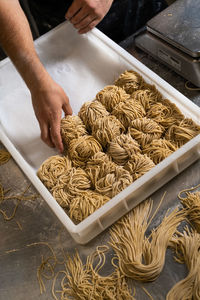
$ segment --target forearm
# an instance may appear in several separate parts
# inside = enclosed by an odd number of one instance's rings
[[[36,117],[39,123],[41,131],[41,137],[44,142],[50,146],[56,146],[59,151],[63,152],[63,146],[60,131],[60,122],[62,113],[62,109],[67,114],[72,114],[72,112],[68,97],[60,86],[55,82],[53,80],[47,72],[40,61],[36,53],[30,28],[27,20],[19,4],[18,0],[0,0],[0,43],[7,54],[13,62],[22,77],[30,90],[32,99],[32,102]]]
[[[3,49],[13,62],[19,72],[30,90],[35,90],[33,89],[40,86],[42,89],[42,84],[48,82],[46,81],[51,79],[41,63],[37,55],[35,50],[32,36],[28,22],[19,4],[18,0],[0,0],[0,43]]]

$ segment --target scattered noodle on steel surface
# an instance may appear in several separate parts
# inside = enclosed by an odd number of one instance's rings
[[[36,194],[29,195],[25,196],[30,187],[30,184],[28,185],[22,193],[18,194],[10,195],[6,196],[7,193],[10,192],[10,189],[5,191],[1,183],[0,184],[0,212],[2,215],[5,221],[9,221],[13,219],[14,218],[18,207],[22,200],[23,201],[33,200],[37,199],[38,195]],[[8,200],[14,200],[14,208],[9,217],[8,215],[7,211],[6,213],[7,207],[4,206],[6,205]]]
[[[191,85],[190,87],[191,83],[190,81],[186,81],[185,84],[185,88],[192,91],[200,91],[200,87],[196,87],[196,86],[192,84],[192,87]]]
[[[60,288],[59,292],[61,299],[65,300],[70,299],[75,299],[79,300],[83,299],[98,300],[113,299],[118,299],[135,300],[134,296],[132,296],[127,284],[124,276],[120,273],[118,268],[116,266],[113,272],[109,275],[105,276],[101,276],[99,273],[104,265],[106,260],[104,252],[109,248],[106,246],[97,247],[94,253],[87,257],[86,263],[84,265],[77,251],[76,252],[73,257],[68,256],[65,265],[65,269],[57,273],[54,279],[52,290],[54,298],[58,299],[55,293],[55,286],[58,276],[62,274],[62,278],[60,282]]]
[[[0,149],[0,166],[6,163],[10,160],[11,156],[9,152],[8,151],[4,149]]]
[[[46,280],[52,279],[55,277],[55,273],[54,271],[57,264],[59,264],[63,263],[58,260],[54,251],[50,244],[46,242],[33,242],[35,243],[27,244],[26,247],[31,247],[40,245],[43,246],[47,246],[50,251],[51,255],[49,256],[45,259],[43,255],[42,258],[42,262],[38,268],[37,271],[37,277],[40,289],[40,294],[47,291],[44,283],[43,278],[48,279]]]

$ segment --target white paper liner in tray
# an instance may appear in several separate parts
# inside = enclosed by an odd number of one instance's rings
[[[36,175],[37,170],[41,164],[47,157],[57,154],[55,150],[48,147],[41,141],[39,126],[32,107],[30,92],[8,58],[0,62],[0,138],[2,142],[25,173],[72,236],[79,243],[86,243],[116,221],[123,215],[200,157],[200,135],[194,138],[148,172],[79,224],[75,225],[45,187]],[[118,76],[127,69],[133,69],[142,75],[147,82],[155,85],[164,96],[176,104],[185,116],[191,118],[199,125],[200,108],[189,100],[167,83],[103,34],[99,30],[95,29],[85,35],[79,35],[69,23],[65,22],[41,37],[35,43],[36,48],[42,62],[55,81],[61,85],[69,97],[74,114],[77,114],[83,102],[94,100],[96,94],[105,86],[113,83]]]

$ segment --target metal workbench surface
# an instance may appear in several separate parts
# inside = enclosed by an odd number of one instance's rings
[[[37,269],[40,265],[42,260],[42,256],[48,257],[52,254],[46,243],[50,245],[58,258],[62,259],[62,249],[71,254],[78,250],[83,261],[98,245],[106,244],[110,238],[108,229],[86,245],[77,245],[55,216],[42,198],[38,196],[37,200],[21,201],[13,219],[9,221],[5,221],[2,215],[0,215],[1,231],[0,229],[0,300],[18,300],[53,299],[51,290],[52,284],[52,280],[44,280],[46,291],[41,295],[37,277]],[[200,182],[200,159],[172,180],[151,196],[156,206],[165,191],[167,192],[163,203],[151,226],[158,225],[168,208],[173,208],[179,204],[177,195],[180,190],[194,186]],[[158,300],[165,299],[167,293],[175,283],[186,276],[187,272],[186,267],[175,262],[171,250],[167,250],[166,257],[166,262],[163,270],[158,279],[154,282],[141,285],[134,282],[132,285],[136,287],[136,299],[150,299],[141,287],[144,286],[149,292],[153,298]],[[200,106],[200,92],[185,89],[185,80],[175,73],[143,52],[134,47],[134,39],[131,37],[120,44],[123,47],[161,77],[195,103]],[[5,190],[9,189],[8,194],[21,194],[29,184],[28,180],[12,158],[8,163],[0,166],[0,181]],[[7,211],[9,216],[12,212],[16,200],[10,200],[4,204],[3,209]],[[32,185],[27,192],[29,194],[38,194]],[[107,262],[104,269],[107,275],[111,263]],[[64,269],[63,265],[59,265],[56,270]]]

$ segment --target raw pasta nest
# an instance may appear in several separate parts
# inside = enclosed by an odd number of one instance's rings
[[[123,190],[132,183],[132,177],[129,172],[122,167],[117,165],[112,162],[108,163],[103,163],[98,171],[97,181],[95,183],[95,187],[96,191],[111,198],[113,197]]]
[[[96,100],[92,101],[89,101],[84,103],[81,108],[79,112],[79,116],[83,121],[86,127],[90,132],[91,130],[92,124],[98,119],[105,116],[108,116],[109,114],[105,107],[98,101]]]
[[[156,165],[175,151],[178,149],[169,141],[165,139],[155,139],[150,143],[145,145],[143,149],[143,153],[150,157],[153,161]]]
[[[77,221],[75,222],[80,222],[82,221],[103,205],[110,200],[110,198],[106,196],[100,194],[94,191],[90,190],[86,190],[74,197],[70,203],[69,208],[69,214],[71,219]]]
[[[121,102],[117,105],[115,107],[112,112],[112,116],[113,115],[122,123],[125,128],[128,128],[133,120],[137,118],[141,118],[145,116],[145,111],[142,105],[138,103],[132,99],[129,100],[125,102]]]
[[[75,196],[82,193],[85,190],[90,189],[92,184],[90,179],[88,175],[83,169],[79,168],[74,168],[73,166],[66,174],[66,180],[64,185],[60,185],[58,182],[57,186],[56,184],[52,190],[53,195],[58,202],[63,208],[67,208],[70,203]]]
[[[81,119],[80,120],[79,116],[74,116],[66,115],[61,121],[61,131],[62,139],[65,145],[68,146],[71,140],[76,139],[87,134],[87,131],[85,126]]]
[[[86,171],[90,178],[93,184],[94,189],[101,194],[105,195],[111,198],[117,194],[125,188],[132,182],[132,178],[128,171],[126,170],[122,167],[115,164],[114,162],[110,161],[108,155],[104,161],[103,157],[104,157],[101,153],[99,157],[98,158],[97,153],[95,158],[95,156],[88,162],[86,167]]]
[[[140,89],[142,86],[144,82],[143,78],[136,72],[132,70],[128,70],[130,71],[126,71],[120,75],[118,79],[115,81],[115,85],[120,87],[124,89],[127,92],[125,93],[131,94],[136,90]]]
[[[154,162],[145,154],[144,155],[140,154],[134,154],[126,164],[124,167],[128,172],[132,175],[133,181],[139,178],[150,170],[155,166]]]
[[[144,118],[140,118],[133,120],[128,130],[128,131],[133,138],[138,141],[142,148],[147,144],[148,144],[155,139],[159,139],[163,133],[163,128],[157,123],[153,120],[145,117]]]
[[[174,125],[170,126],[168,130],[165,135],[165,137],[168,141],[169,140],[180,147],[193,138],[200,133],[200,126],[196,125],[191,119],[186,118],[180,122],[179,125]]]
[[[125,92],[122,88],[114,85],[110,85],[105,87],[96,95],[96,99],[102,103],[109,112],[112,112],[115,106],[121,102],[124,102],[130,98],[130,95]]]
[[[47,188],[51,190],[57,183],[58,180],[63,181],[68,170],[71,169],[71,161],[66,155],[66,157],[58,155],[54,156],[52,156],[48,158],[48,159],[44,161],[38,170],[37,174],[38,176]]]
[[[84,167],[88,159],[90,158],[96,153],[102,150],[101,144],[92,136],[90,135],[86,135],[84,136],[78,138],[80,139],[75,139],[70,142],[69,147],[69,154],[71,159],[73,163],[73,166],[78,167]]]
[[[123,165],[127,163],[127,162],[133,154],[142,152],[141,151],[140,146],[137,141],[132,138],[130,134],[121,134],[113,139],[109,144],[107,152],[112,158],[113,161],[119,165]]]
[[[105,117],[99,119],[95,121],[92,127],[92,134],[99,142],[105,149],[107,145],[115,136],[121,135],[120,134],[125,131],[125,129],[124,127],[118,119],[114,116],[110,116],[112,115]]]
[[[111,160],[109,156],[103,152],[97,152],[99,153],[95,153],[93,157],[89,160],[88,161],[85,168],[86,171],[89,176],[93,186],[93,189],[95,186],[95,182],[96,182],[99,175],[100,169],[102,165],[102,164],[111,162]]]
[[[144,89],[140,89],[135,91],[131,94],[131,98],[135,99],[134,100],[139,102],[144,108],[146,112],[150,109],[152,105],[157,103],[157,102],[162,100],[162,96],[158,90],[157,90],[155,86],[146,85]]]
[[[167,128],[172,125],[174,124],[178,124],[180,121],[184,119],[184,116],[176,106],[176,105],[172,103],[167,99],[165,99],[161,102],[160,102],[153,104],[147,113],[147,117],[152,119],[157,122],[164,127]]]

